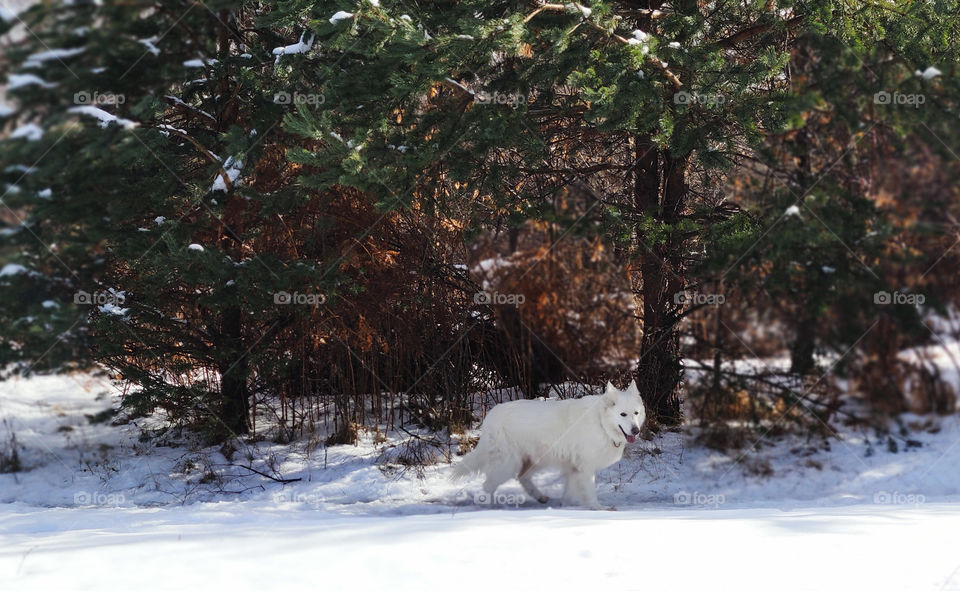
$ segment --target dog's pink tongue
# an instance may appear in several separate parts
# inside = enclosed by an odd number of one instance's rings
[[[632,444],[636,441],[636,437],[632,435],[628,435],[626,436],[628,443]]]

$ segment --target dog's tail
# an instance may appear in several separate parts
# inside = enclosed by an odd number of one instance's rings
[[[462,460],[455,464],[450,478],[455,481],[460,481],[482,472],[486,462],[486,455],[481,445],[483,440],[482,437],[476,448],[464,456]]]
[[[451,477],[454,481],[459,481],[484,472],[491,461],[496,445],[494,441],[495,437],[495,429],[486,428],[481,436],[479,441],[473,450],[466,454],[463,459],[454,465]],[[485,423],[484,427],[488,427]]]

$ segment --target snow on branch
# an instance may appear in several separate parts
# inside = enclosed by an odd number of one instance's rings
[[[215,179],[211,187],[210,192],[231,192],[234,184],[236,184],[242,170],[243,164],[242,160],[229,156],[223,166],[221,172]]]
[[[125,129],[131,129],[139,125],[137,122],[127,119],[120,118],[108,112],[96,107],[87,105],[68,108],[68,112],[86,115],[100,120],[100,127],[106,128],[110,123],[114,123]]]
[[[284,55],[304,54],[308,52],[313,46],[315,35],[312,34],[309,40],[305,42],[304,39],[306,32],[305,30],[301,35],[299,41],[293,44],[274,48],[272,52],[276,57],[275,63],[279,63],[280,58]]]
[[[584,21],[596,30],[608,34],[608,31],[599,25],[589,20],[589,17],[592,13],[590,9],[579,4],[564,4],[544,3],[526,17],[523,22],[528,23],[536,16],[544,11],[555,11],[572,12],[581,14]],[[646,55],[646,59],[659,69],[668,80],[673,84],[675,88],[680,89],[683,85],[679,78],[668,69],[666,64],[656,57],[651,55]],[[638,39],[628,39],[616,34],[610,35],[619,42],[628,45],[633,45],[638,43]]]

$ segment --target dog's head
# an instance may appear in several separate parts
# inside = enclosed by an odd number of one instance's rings
[[[603,408],[603,418],[609,430],[619,434],[629,443],[634,443],[646,418],[645,408],[634,380],[625,390],[620,390],[611,383],[607,383],[606,390],[602,397]]]

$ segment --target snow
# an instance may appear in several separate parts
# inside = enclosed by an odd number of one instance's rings
[[[887,439],[868,428],[839,425],[836,439],[759,432],[741,449],[718,451],[696,444],[696,427],[667,431],[629,447],[623,460],[597,475],[599,499],[617,511],[592,511],[526,502],[515,506],[475,503],[480,481],[451,482],[445,447],[435,449],[439,462],[423,468],[422,478],[389,459],[418,439],[408,434],[363,432],[357,445],[324,446],[315,439],[278,444],[266,436],[236,443],[241,449],[228,461],[220,447],[207,447],[187,435],[140,439],[164,424],[162,414],[117,422],[89,420],[117,404],[125,386],[95,374],[75,373],[0,381],[0,453],[15,433],[25,471],[0,475],[0,576],[6,588],[22,591],[57,589],[152,589],[319,587],[326,589],[571,589],[786,590],[960,591],[960,562],[956,542],[960,516],[960,416],[901,416],[910,434],[891,433],[898,453],[889,452]],[[952,343],[924,354],[946,371],[960,344]],[[560,491],[556,474],[541,475],[536,483],[553,496]],[[246,470],[244,466],[298,481],[283,485]],[[500,497],[520,496],[520,486],[513,481],[500,488]],[[480,265],[489,268],[507,261],[488,259]]]
[[[588,18],[592,13],[592,9],[589,8],[578,3],[569,3],[565,5],[565,9],[570,12],[576,13],[577,12],[581,13],[584,18]]]
[[[444,79],[449,83],[457,87],[466,92],[472,96],[475,94],[474,92],[462,84],[452,78],[448,77]]]
[[[52,88],[57,86],[57,83],[50,83],[45,81],[40,77],[33,74],[14,74],[12,73],[8,75],[7,91],[32,85],[37,85],[43,88]]]
[[[11,106],[4,103],[0,103],[0,118],[10,117],[9,116],[15,113],[15,109]]]
[[[12,139],[20,138],[29,141],[39,141],[44,135],[44,129],[35,123],[28,123],[20,126],[11,133],[9,137]]]
[[[0,19],[8,23],[18,20],[18,17],[16,12],[10,9],[5,6],[0,6]]]
[[[792,205],[786,209],[783,215],[784,217],[795,216],[800,217],[800,208],[796,205]]]
[[[650,35],[647,33],[639,29],[637,29],[632,32],[631,38],[627,39],[627,43],[631,45],[645,44],[649,41]]]
[[[22,265],[13,263],[7,263],[0,271],[0,277],[10,276],[28,273],[28,269]]]
[[[218,59],[211,59],[207,60],[199,58],[188,60],[183,62],[183,66],[190,68],[201,68],[205,67],[212,66],[218,63]]]
[[[923,71],[917,70],[915,71],[916,76],[921,77],[926,80],[930,80],[931,79],[942,75],[941,71],[935,67],[930,66]]]
[[[154,221],[158,225],[162,225],[166,220],[167,219],[163,216],[157,216]]]
[[[308,52],[313,46],[315,35],[312,34],[309,40],[305,42],[304,38],[306,31],[301,34],[299,41],[293,44],[274,48],[272,52],[276,57],[276,63],[279,63],[280,58],[284,55],[303,54]]]
[[[352,18],[355,14],[348,12],[342,10],[335,13],[328,21],[332,24],[337,24],[338,22]]]
[[[844,590],[901,591],[906,590],[955,591],[960,588],[955,536],[960,523],[960,509],[946,504],[918,510],[777,511],[773,510],[695,511],[627,511],[614,513],[506,511],[440,515],[336,516],[302,507],[248,507],[229,501],[210,506],[131,509],[104,506],[67,509],[26,507],[19,504],[0,508],[4,529],[0,568],[18,591],[61,589],[261,589],[288,588],[426,590],[597,589],[650,589],[695,590],[734,588],[743,591]]]
[[[29,55],[23,64],[24,68],[35,67],[41,67],[45,61],[55,60],[62,60],[77,55],[82,54],[86,49],[82,47],[66,49],[58,48],[36,53]]]
[[[104,313],[116,316],[125,316],[129,312],[129,308],[123,308],[113,303],[109,302],[99,306],[99,310]]]
[[[125,129],[131,129],[138,126],[138,123],[131,120],[120,118],[100,108],[89,105],[82,105],[69,108],[68,112],[80,114],[96,118],[100,121],[99,126],[105,128],[111,123],[114,123]]]
[[[138,39],[138,42],[142,44],[146,47],[148,52],[155,56],[160,54],[159,48],[155,45],[159,40],[159,36],[154,36],[148,38],[142,39]]]
[[[224,171],[232,184],[236,184],[238,178],[242,170],[243,162],[231,156],[227,158],[223,166]],[[219,191],[226,192],[227,188],[226,184],[221,173],[218,172],[211,187],[210,192],[215,192]]]
[[[211,120],[216,121],[215,117],[214,117],[209,113],[205,111],[187,103],[180,98],[176,96],[172,95],[165,95],[165,98],[171,101],[176,105],[190,110],[200,114],[206,117]],[[185,131],[182,133],[186,133]]]
[[[195,243],[193,243],[188,246],[188,250],[193,251],[202,252],[204,251],[204,247],[202,245]]]

